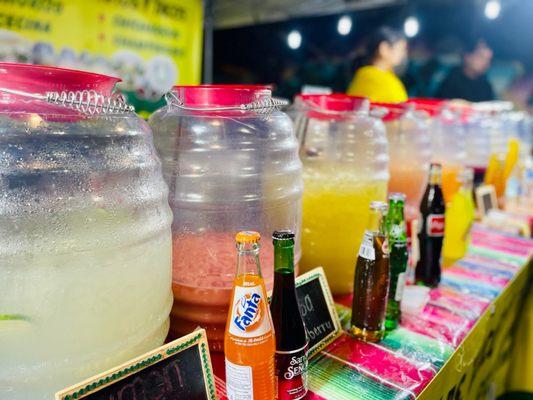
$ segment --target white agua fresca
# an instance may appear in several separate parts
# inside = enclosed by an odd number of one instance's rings
[[[167,334],[172,303],[171,276],[171,214],[168,202],[168,192],[161,173],[161,165],[153,145],[151,132],[147,124],[133,113],[114,88],[119,79],[92,73],[42,66],[0,63],[0,399],[19,400],[49,400],[58,391],[118,365],[162,344]],[[89,107],[78,104],[83,99],[96,99],[113,107]],[[78,105],[51,104],[42,98],[70,99]]]

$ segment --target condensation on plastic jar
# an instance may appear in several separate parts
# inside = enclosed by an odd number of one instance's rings
[[[168,331],[168,318],[172,302],[171,289],[171,215],[167,200],[167,191],[148,125],[133,113],[101,116],[88,116],[71,109],[3,92],[1,88],[41,94],[59,90],[94,90],[109,97],[118,79],[83,72],[28,65],[0,64],[0,386],[0,399],[50,399],[56,391],[117,365],[162,344]]]
[[[386,200],[388,179],[388,150],[386,133],[382,120],[369,115],[369,103],[367,99],[338,94],[334,95],[301,95],[296,98],[293,114],[295,118],[297,135],[301,142],[300,154],[304,167],[304,182],[302,244],[302,254],[301,267],[304,272],[320,265],[324,268],[333,293],[350,293],[353,289],[354,269],[360,244],[367,222],[370,202],[374,200]]]
[[[169,201],[174,214],[173,229],[173,288],[175,300],[172,312],[171,335],[176,336],[192,331],[199,325],[206,328],[211,349],[221,352],[229,300],[236,267],[235,232],[245,229],[258,230],[262,236],[260,255],[262,271],[268,290],[273,286],[273,250],[270,236],[275,229],[291,229],[296,232],[295,261],[300,259],[300,238],[302,182],[302,168],[291,121],[283,112],[272,110],[265,113],[228,109],[255,102],[268,103],[272,97],[268,86],[225,85],[175,87],[172,93],[187,109],[180,108],[178,103],[172,103],[155,112],[149,121],[154,131],[156,146],[162,158],[164,176],[170,187]],[[209,108],[211,111],[201,111],[197,108]]]

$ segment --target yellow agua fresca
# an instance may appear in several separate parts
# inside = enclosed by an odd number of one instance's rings
[[[303,272],[321,265],[324,269],[333,294],[344,294],[352,292],[355,266],[360,245],[368,219],[370,202],[376,200],[385,201],[387,192],[387,179],[373,179],[353,170],[337,164],[336,166],[312,165],[305,165],[304,172],[303,215],[302,238],[302,258],[300,264]]]

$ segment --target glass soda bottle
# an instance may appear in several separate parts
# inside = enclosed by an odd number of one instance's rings
[[[441,165],[437,163],[432,163],[430,169],[429,182],[420,206],[421,218],[420,230],[418,235],[420,256],[415,271],[415,279],[416,283],[432,287],[438,286],[441,276],[441,253],[443,242],[445,223],[445,205],[441,187]]]
[[[237,262],[237,271],[232,292],[224,340],[227,396],[229,400],[271,400],[276,398],[274,368],[274,361],[276,345],[270,312],[268,306],[266,291],[259,264],[260,233],[244,230],[236,235],[236,243],[238,255]]]
[[[296,296],[294,270],[294,233],[287,230],[273,232],[274,258],[274,285],[270,307],[276,335],[276,372],[279,400],[292,400],[304,398],[307,392],[307,357],[308,343],[303,320],[300,314]]]
[[[406,279],[406,272],[408,261],[408,253],[407,238],[404,214],[404,209],[405,195],[402,193],[393,193],[389,195],[389,209],[387,219],[387,224],[388,242],[390,250],[389,262],[390,266],[390,278],[389,293],[387,305],[385,325],[386,330],[393,330],[398,326],[401,316],[400,304]]]
[[[365,341],[378,342],[382,339],[385,331],[384,325],[390,279],[389,258],[389,253],[384,215],[387,209],[386,202],[373,201],[370,205],[370,212],[369,221],[360,248],[355,270],[355,272],[351,327],[350,331],[356,337]]]

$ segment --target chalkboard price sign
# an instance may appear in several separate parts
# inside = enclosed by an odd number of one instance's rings
[[[311,357],[336,339],[341,333],[341,325],[339,319],[324,271],[320,266],[296,278],[296,288],[297,300],[307,333],[309,341],[309,351],[308,356]]]
[[[490,210],[498,208],[497,202],[497,198],[495,188],[493,185],[483,185],[478,187],[475,191],[476,198],[476,202],[481,216],[487,215]]]
[[[56,400],[150,400],[154,399],[167,400],[213,400],[217,399],[214,379],[205,330],[199,329],[190,334],[178,339],[142,356],[136,358],[120,366],[59,392],[55,396]]]

